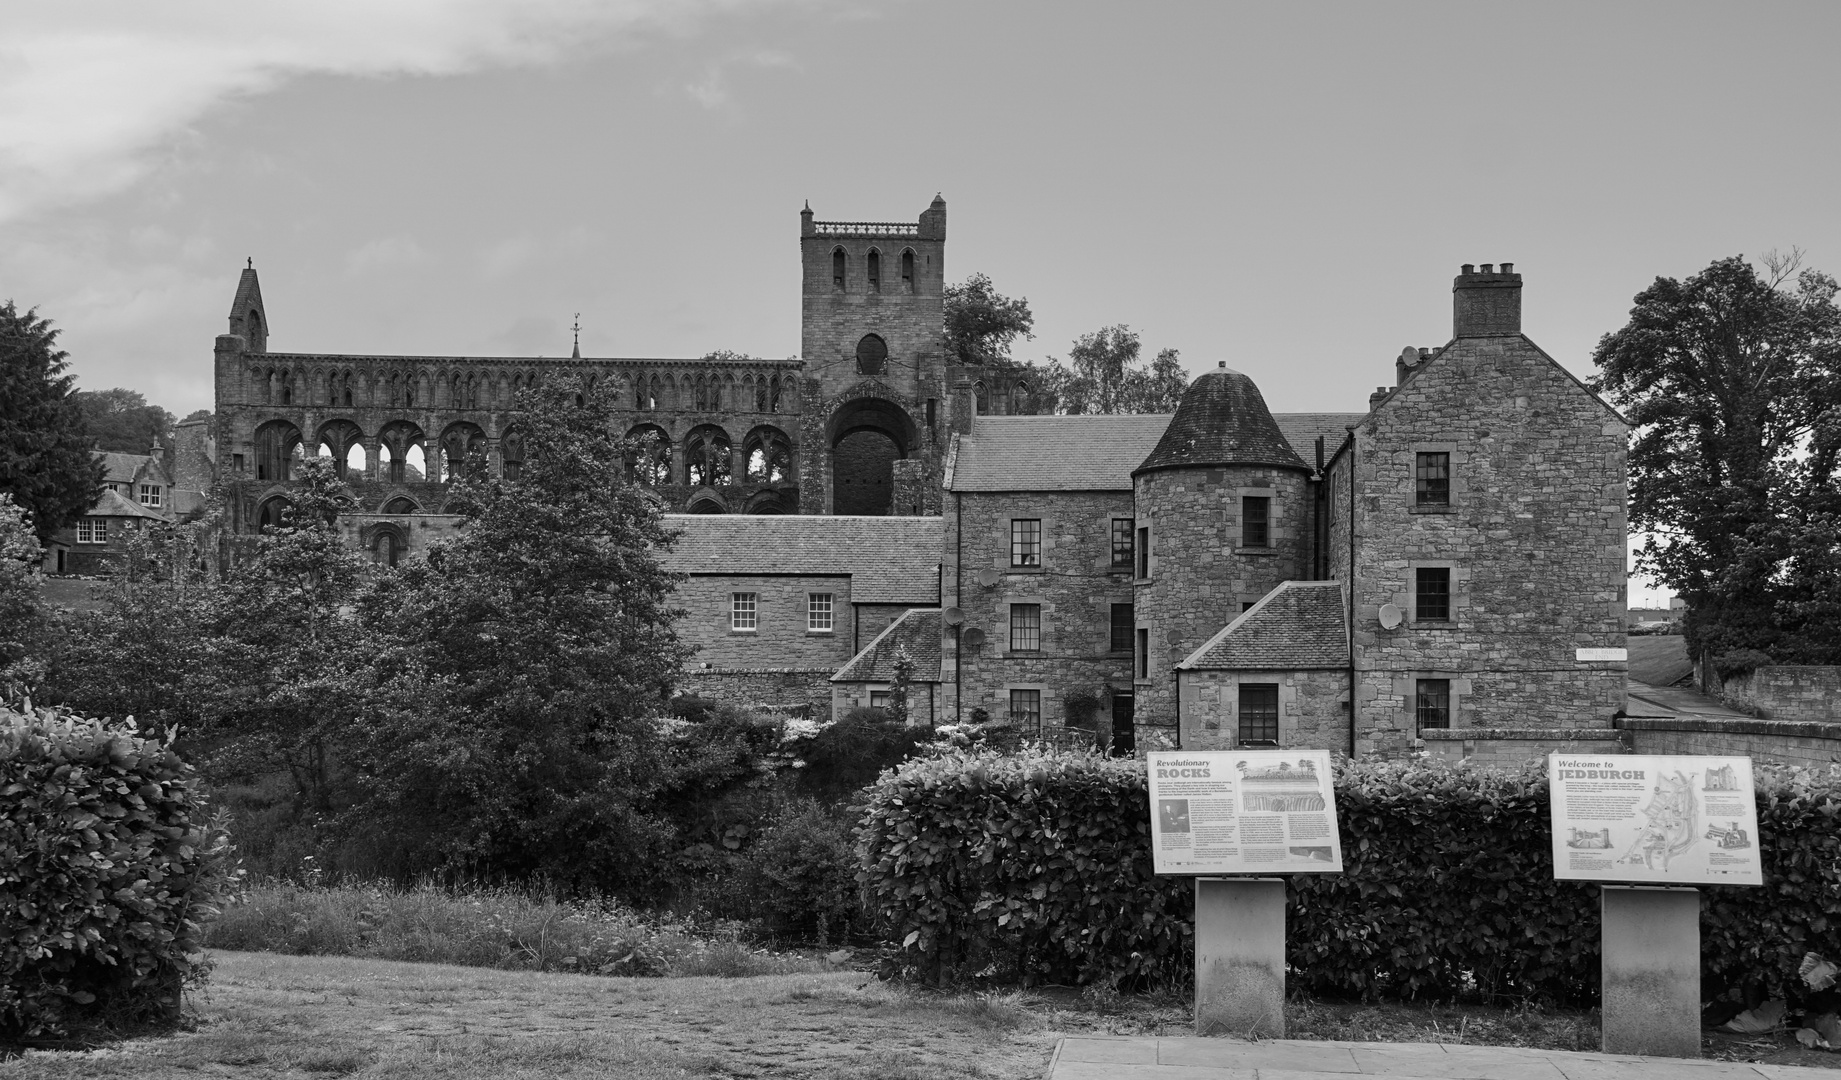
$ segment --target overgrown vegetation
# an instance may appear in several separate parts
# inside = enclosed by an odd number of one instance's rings
[[[1116,988],[1180,984],[1190,973],[1192,895],[1188,878],[1156,878],[1152,872],[1149,813],[1143,762],[1041,750],[1012,755],[965,749],[906,765],[871,788],[860,838],[864,885],[875,916],[900,949],[889,961],[893,970],[932,981],[1060,982]],[[1552,878],[1548,791],[1538,762],[1517,770],[1485,770],[1432,761],[1339,763],[1335,776],[1345,873],[1288,878],[1288,960],[1303,991],[1366,1000],[1479,1000],[1583,1004],[1596,999],[1598,888]],[[1746,1003],[1781,997],[1797,1007],[1808,994],[1797,973],[1805,953],[1828,942],[1841,916],[1841,773],[1760,766],[1757,775],[1759,824],[1766,888],[1704,887],[1703,986],[1708,996]]]

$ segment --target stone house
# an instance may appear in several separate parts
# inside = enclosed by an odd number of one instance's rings
[[[909,609],[888,626],[830,679],[832,687],[831,715],[840,718],[856,707],[888,708],[891,703],[891,695],[897,681],[896,662],[904,654],[911,663],[908,714],[910,724],[936,725],[941,673],[942,611],[937,608]]]
[[[156,444],[148,455],[98,451],[93,455],[103,466],[102,486],[94,503],[77,523],[57,531],[46,548],[41,570],[56,575],[93,575],[109,573],[113,557],[123,553],[130,538],[151,524],[168,524],[194,516],[203,509],[203,491],[181,487],[176,481],[168,452]]]

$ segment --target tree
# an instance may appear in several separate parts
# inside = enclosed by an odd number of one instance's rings
[[[28,513],[12,501],[11,495],[0,491],[0,701],[31,689],[42,675],[42,665],[36,656],[35,639],[46,624],[47,615],[39,592],[38,567],[43,554]]]
[[[1629,455],[1631,529],[1647,535],[1637,565],[1689,602],[1685,631],[1693,655],[1772,657],[1779,662],[1826,663],[1841,661],[1841,562],[1835,550],[1841,511],[1836,472],[1841,455],[1841,311],[1835,307],[1836,282],[1827,275],[1800,269],[1800,253],[1766,256],[1764,274],[1738,256],[1719,260],[1685,281],[1661,277],[1637,296],[1627,325],[1601,339],[1593,358],[1601,370],[1594,384],[1625,412],[1637,431]]]
[[[354,741],[352,758],[369,794],[355,815],[379,833],[413,846],[402,862],[422,869],[493,876],[543,874],[564,887],[642,890],[659,884],[647,861],[671,836],[670,824],[647,803],[669,780],[657,720],[686,651],[673,631],[675,577],[661,568],[652,553],[672,542],[655,495],[625,478],[626,443],[610,433],[615,404],[605,387],[588,392],[578,406],[573,388],[541,387],[518,396],[527,457],[517,478],[470,478],[455,485],[453,500],[466,525],[395,576],[382,578],[360,603],[367,638],[398,644],[376,672],[419,705]]]
[[[959,285],[946,285],[943,295],[944,320],[943,343],[952,358],[961,365],[982,365],[1009,361],[1011,347],[1017,338],[1032,339],[1033,316],[1025,298],[1010,299],[997,292],[988,276],[978,272]]]
[[[1174,410],[1188,384],[1177,349],[1167,348],[1160,351],[1147,369],[1140,366],[1140,337],[1123,323],[1083,335],[1070,348],[1068,366],[1051,357],[1043,374],[1041,398],[1048,407],[1046,411],[1068,414],[1160,413]]]
[[[0,492],[11,494],[15,503],[30,513],[39,540],[48,542],[59,529],[73,524],[89,509],[101,492],[102,465],[91,454],[91,442],[82,411],[72,396],[73,377],[65,373],[68,355],[54,347],[60,332],[31,309],[21,314],[10,300],[0,305]]]
[[[84,414],[86,422],[98,450],[145,455],[156,443],[163,445],[171,440],[174,417],[162,407],[148,404],[139,392],[117,387],[102,391],[77,391],[73,396]]]

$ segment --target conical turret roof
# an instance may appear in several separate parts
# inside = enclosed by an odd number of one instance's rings
[[[1190,384],[1156,448],[1133,473],[1169,468],[1259,465],[1309,471],[1282,434],[1256,385],[1248,376],[1223,366],[1199,377]]]

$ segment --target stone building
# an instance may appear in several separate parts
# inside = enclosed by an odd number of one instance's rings
[[[156,443],[147,455],[97,451],[93,454],[103,467],[102,487],[94,503],[75,524],[58,530],[46,545],[41,570],[52,575],[97,575],[110,573],[132,537],[150,526],[192,520],[205,510],[205,493],[197,477],[184,474],[173,453]],[[194,422],[180,427],[179,440],[183,446],[201,425]]]
[[[808,206],[800,215],[802,355],[782,361],[718,354],[696,359],[380,356],[271,351],[270,323],[254,268],[244,269],[216,355],[215,426],[180,455],[215,475],[228,533],[250,533],[275,520],[299,459],[317,452],[343,469],[360,501],[346,528],[380,562],[395,562],[459,523],[444,511],[448,476],[472,452],[508,477],[524,462],[514,395],[539,382],[614,389],[619,429],[643,444],[630,478],[653,489],[683,536],[664,564],[685,574],[680,633],[697,648],[684,688],[748,703],[816,711],[873,703],[886,693],[897,646],[917,662],[928,718],[964,721],[977,709],[1040,733],[1089,724],[1116,746],[1320,745],[1350,753],[1393,752],[1422,739],[1488,755],[1603,732],[1623,707],[1625,421],[1520,332],[1521,278],[1510,265],[1466,267],[1454,283],[1454,336],[1440,349],[1407,349],[1365,411],[1271,414],[1252,378],[1222,366],[1194,381],[1174,416],[1033,416],[1026,367],[959,364],[943,344],[946,206],[938,197],[914,222],[818,221]]]
[[[1397,752],[1421,740],[1447,742],[1454,752],[1502,758],[1603,740],[1624,706],[1625,421],[1520,332],[1520,276],[1509,267],[1465,267],[1454,283],[1454,338],[1440,349],[1407,350],[1364,414],[1270,414],[1253,380],[1224,366],[1195,380],[1173,417],[984,417],[967,410],[947,452],[942,696],[950,716],[978,707],[1048,731],[1067,722],[1069,702],[1100,700],[1116,744],[1205,748],[1265,744],[1327,747],[1349,753]]]

